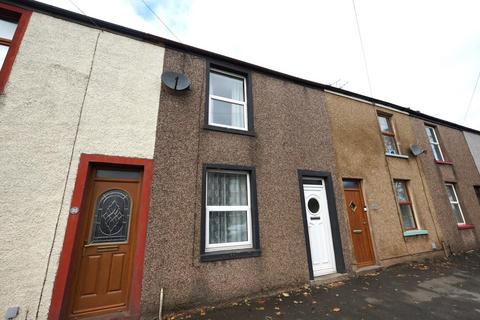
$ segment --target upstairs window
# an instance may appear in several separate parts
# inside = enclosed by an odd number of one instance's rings
[[[436,161],[444,161],[443,153],[442,152],[436,132],[435,128],[430,126],[426,126],[426,132],[429,142],[431,146],[434,157]]]
[[[391,121],[390,116],[379,114],[377,115],[379,125],[383,140],[386,154],[389,154],[398,155],[398,149],[393,128],[391,124]]]
[[[246,78],[240,75],[235,74],[215,69],[210,69],[210,81],[209,86],[210,90],[209,121],[209,125],[217,126],[240,130],[248,130],[248,122],[246,96]]]
[[[394,186],[396,197],[400,210],[401,218],[404,230],[405,231],[413,230],[417,229],[417,224],[415,218],[412,204],[407,187],[407,182],[403,180],[394,180]]]
[[[20,45],[21,40],[26,29],[29,18],[30,18],[31,12],[17,7],[2,3],[0,3],[0,65],[1,69],[0,74],[0,93],[2,93],[7,81],[17,53]]]
[[[248,70],[223,62],[207,62],[207,90],[204,120],[204,128],[211,130],[246,135],[251,136],[255,136],[253,122],[252,81],[251,74]]]
[[[12,43],[13,38],[18,25],[19,15],[8,13],[10,12],[0,11],[0,61],[3,67],[8,51]]]
[[[445,184],[447,190],[447,194],[450,202],[453,213],[456,220],[459,225],[465,224],[465,219],[459,202],[455,188],[456,187],[452,184]]]

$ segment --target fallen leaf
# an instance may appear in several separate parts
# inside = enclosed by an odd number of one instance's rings
[[[345,284],[344,282],[340,281],[336,282],[335,282],[327,284],[328,287],[331,288],[336,288],[341,286]]]
[[[332,312],[339,312],[342,310],[338,307],[334,307],[332,310]]]
[[[280,310],[280,308],[278,307],[274,307],[275,310]]]
[[[201,309],[200,311],[200,315],[203,316],[207,315],[206,314],[205,310]]]
[[[316,304],[318,302],[314,300],[313,299],[312,304]]]
[[[289,297],[290,295],[288,294],[290,293],[284,292],[281,294],[285,297]]]
[[[277,314],[278,316],[282,314],[282,312],[278,311],[280,312],[276,312],[276,316]]]
[[[294,301],[293,300],[294,304],[298,304],[299,302],[295,300]]]

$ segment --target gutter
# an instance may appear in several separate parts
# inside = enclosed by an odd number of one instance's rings
[[[480,135],[480,131],[438,118],[404,107],[385,101],[353,92],[297,77],[267,68],[243,61],[206,50],[188,45],[158,36],[122,26],[102,20],[80,14],[40,2],[31,0],[0,0],[2,2],[10,4],[26,9],[38,12],[64,20],[73,22],[93,28],[105,30],[110,32],[163,47],[185,51],[196,55],[209,57],[214,59],[221,60],[272,76],[316,89],[333,92],[345,96],[370,102],[371,103],[388,107],[410,115],[411,116],[431,123],[438,124],[458,130],[470,132]]]

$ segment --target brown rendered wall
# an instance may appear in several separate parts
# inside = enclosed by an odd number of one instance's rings
[[[412,124],[420,146],[428,152],[418,157],[421,162],[425,176],[433,197],[433,202],[436,209],[438,223],[442,230],[443,238],[447,246],[454,252],[463,251],[479,247],[480,225],[480,205],[474,190],[474,185],[480,185],[480,177],[462,131],[440,125],[436,126],[438,136],[445,159],[453,164],[439,164],[435,162],[430,146],[425,133],[425,123],[422,119],[412,118]],[[447,195],[444,182],[454,183],[466,222],[475,225],[476,229],[458,230]]]
[[[203,129],[205,101],[206,59],[167,48],[163,68],[168,71],[181,71],[187,74],[192,81],[191,90],[179,94],[162,87],[154,163],[153,191],[149,218],[142,295],[142,314],[153,314],[158,312],[159,289],[164,288],[165,296],[164,305],[166,309],[183,308],[198,304],[219,302],[246,295],[304,283],[309,280],[309,275],[297,169],[332,172],[334,182],[339,180],[335,175],[335,161],[325,105],[325,92],[256,73],[252,73],[255,137],[211,131]],[[256,167],[256,176],[261,256],[257,257],[213,262],[200,262],[200,227],[202,180],[202,167],[203,163],[214,163],[252,166]],[[344,216],[340,214],[339,221],[347,271],[349,267],[350,246]],[[339,183],[334,185],[337,207],[341,208],[343,199]]]
[[[415,255],[432,252],[432,241],[440,250],[440,244],[433,218],[434,209],[431,205],[431,199],[415,157],[411,156],[408,151],[410,144],[417,142],[411,125],[409,115],[381,108],[349,98],[327,93],[326,98],[337,163],[337,177],[339,185],[342,178],[350,178],[361,179],[364,197],[368,210],[369,221],[377,263],[383,265],[388,265],[411,259]],[[409,237],[404,237],[392,183],[394,179],[408,180],[408,189],[413,202],[417,222],[421,228],[429,231],[428,235]],[[408,155],[408,159],[385,156],[385,151],[377,120],[377,110],[387,113],[392,115],[391,120],[394,127],[401,154]],[[348,219],[345,204],[342,203],[342,207],[338,209],[339,215],[343,215],[344,219]],[[356,262],[352,252],[351,260],[354,266]]]

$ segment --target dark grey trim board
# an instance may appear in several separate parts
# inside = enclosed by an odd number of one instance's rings
[[[303,185],[313,182],[312,181],[307,178],[323,178],[325,182],[325,187],[327,195],[327,202],[329,211],[331,228],[336,264],[337,273],[345,273],[345,266],[338,219],[338,216],[335,201],[335,196],[333,186],[332,177],[329,172],[304,170],[298,170],[299,187],[302,212],[302,217],[304,224],[304,231],[306,246],[306,250],[308,262],[309,275],[311,280],[314,280],[313,272],[309,239],[308,228],[308,222],[306,218],[306,212]]]
[[[253,71],[261,72],[278,78],[283,79],[309,87],[336,92],[351,97],[360,99],[374,103],[384,105],[407,113],[413,117],[439,124],[459,130],[480,134],[480,131],[438,118],[424,114],[420,112],[385,101],[327,85],[293,76],[253,64],[198,48],[157,36],[111,23],[66,10],[40,2],[31,0],[0,0],[2,2],[12,4],[27,9],[32,10],[94,28],[105,30],[139,40],[158,45],[189,52],[193,54],[223,61],[249,69]]]
[[[245,135],[255,137],[254,126],[254,109],[252,93],[253,93],[252,86],[252,78],[250,70],[238,66],[233,64],[215,60],[207,59],[206,64],[206,79],[205,96],[204,129],[224,132]],[[248,126],[247,131],[220,127],[209,124],[209,116],[210,100],[209,96],[210,90],[210,70],[213,68],[222,71],[222,70],[245,77],[246,81],[246,90],[247,118]]]
[[[256,176],[254,167],[238,165],[216,164],[204,164],[202,172],[202,197],[201,220],[200,255],[200,261],[203,262],[217,261],[231,259],[241,258],[256,257],[261,255],[260,247],[258,213],[257,203]],[[250,189],[252,233],[252,248],[250,249],[235,250],[229,251],[205,252],[205,242],[206,236],[205,232],[206,212],[206,177],[207,171],[212,169],[249,172],[250,176]]]

